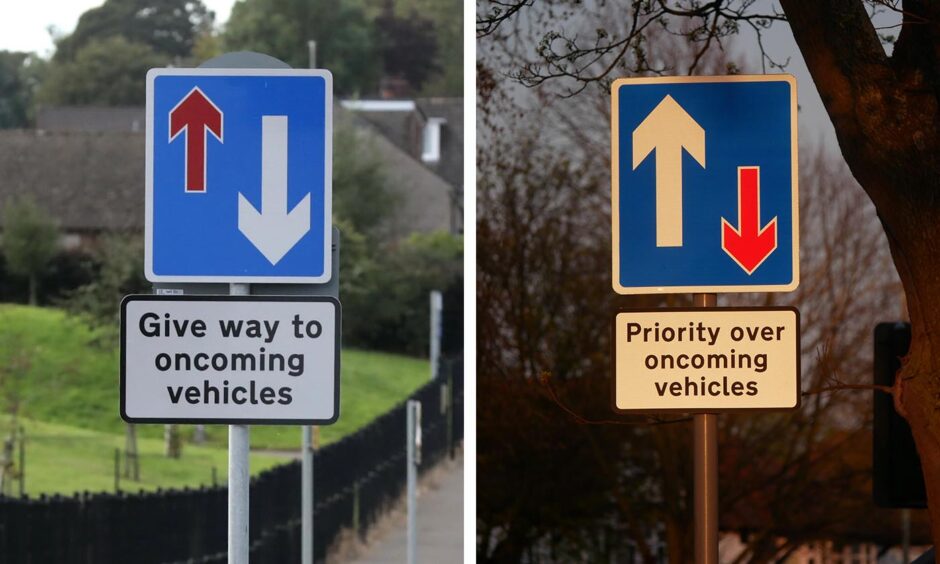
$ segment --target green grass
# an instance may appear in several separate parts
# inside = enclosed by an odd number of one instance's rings
[[[119,417],[119,355],[97,332],[82,321],[58,309],[1,304],[0,309],[0,409],[9,414],[11,402],[18,402],[20,415],[27,422],[27,433],[35,432],[28,444],[38,489],[28,486],[29,491],[74,491],[73,487],[91,491],[113,488],[113,448],[123,448],[125,423]],[[405,398],[428,379],[429,366],[426,360],[366,351],[344,350],[341,357],[341,405],[338,423],[320,429],[321,444],[326,444],[358,429]],[[196,485],[210,481],[212,465],[218,466],[220,475],[226,465],[227,427],[218,425],[207,426],[208,444],[199,447],[188,443],[184,447],[184,464],[162,458],[163,425],[137,425],[142,460],[153,470],[152,481],[140,487]],[[301,428],[294,426],[252,426],[251,443],[253,449],[293,450],[300,447]],[[192,426],[183,426],[184,441],[192,436]],[[270,458],[271,465],[280,459]]]
[[[124,449],[124,436],[20,418],[19,422],[25,429],[25,492],[30,495],[60,493],[114,491],[114,467],[115,449]],[[143,489],[194,487],[212,484],[212,468],[216,468],[216,480],[223,486],[227,478],[227,450],[218,447],[186,445],[180,459],[170,459],[163,456],[163,440],[152,438],[138,438],[140,481],[120,480],[121,490],[134,492]],[[261,453],[251,453],[250,470],[254,474],[286,461],[284,457]],[[10,419],[6,418],[0,429],[6,437],[10,428]],[[12,492],[18,494],[18,483],[14,482]]]

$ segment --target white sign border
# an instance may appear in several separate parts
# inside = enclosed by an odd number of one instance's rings
[[[294,296],[260,295],[235,296],[221,295],[159,295],[135,294],[125,296],[121,303],[120,336],[120,416],[127,423],[201,424],[276,425],[331,425],[339,420],[340,410],[340,391],[342,308],[338,299],[328,296]],[[126,309],[128,304],[134,301],[169,302],[191,301],[214,302],[234,301],[251,302],[325,302],[334,304],[336,319],[335,335],[333,416],[326,419],[268,419],[246,418],[170,418],[130,417],[126,411],[127,373],[126,322]]]
[[[612,286],[615,292],[622,295],[689,293],[775,292],[792,292],[799,286],[799,213],[798,190],[798,126],[797,87],[796,78],[789,74],[769,74],[765,75],[746,75],[620,78],[611,83],[611,187],[612,255]],[[672,286],[625,287],[620,284],[619,212],[619,91],[621,86],[648,84],[729,83],[739,82],[787,82],[790,87],[792,211],[792,281],[787,284]]]
[[[145,248],[144,267],[146,279],[151,282],[190,283],[212,283],[217,282],[242,283],[321,284],[329,282],[332,276],[331,253],[332,240],[333,110],[333,78],[331,72],[325,69],[277,69],[255,68],[236,69],[224,68],[156,68],[148,71],[146,79],[146,99],[145,128],[146,147],[145,164]],[[326,83],[325,104],[325,125],[326,129],[324,171],[324,273],[319,276],[257,276],[235,275],[209,276],[157,275],[153,270],[153,170],[154,80],[160,76],[314,76],[324,78]]]

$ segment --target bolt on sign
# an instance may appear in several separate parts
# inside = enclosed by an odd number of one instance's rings
[[[613,289],[620,294],[699,293],[794,290],[799,282],[798,255],[797,116],[796,79],[789,75],[630,78],[616,80],[612,86],[612,207]]]
[[[635,310],[616,312],[613,323],[614,410],[627,413],[690,412],[711,412],[741,410],[783,410],[797,408],[800,402],[800,386],[799,313],[794,307],[773,308],[688,308]]]

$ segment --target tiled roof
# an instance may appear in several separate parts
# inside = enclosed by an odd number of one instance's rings
[[[142,133],[92,132],[39,132],[31,130],[2,130],[0,134],[0,206],[4,206],[16,196],[28,195],[58,221],[62,229],[84,231],[142,229],[144,210],[144,137]]]

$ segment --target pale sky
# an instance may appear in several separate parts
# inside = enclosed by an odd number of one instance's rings
[[[57,34],[67,34],[73,30],[80,15],[89,8],[100,6],[104,0],[33,0],[26,2],[16,2],[13,7],[14,0],[0,0],[0,50],[31,51],[48,58],[55,49],[48,28],[53,25]],[[216,12],[216,24],[219,25],[227,20],[235,0],[202,0],[208,9]]]

